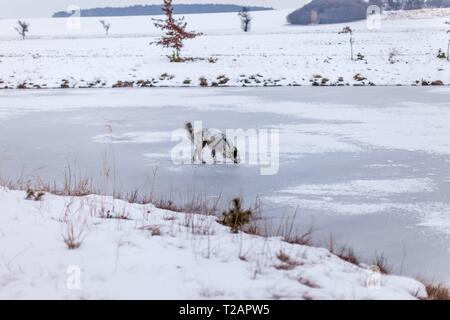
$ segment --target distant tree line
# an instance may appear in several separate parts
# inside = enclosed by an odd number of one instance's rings
[[[313,24],[320,24],[343,23],[365,19],[367,14],[366,12],[369,5],[370,4],[362,0],[314,0],[288,15],[287,19],[289,23],[294,24],[306,25]]]
[[[110,7],[102,8],[82,9],[80,13],[82,17],[94,17],[117,16],[135,16],[158,15],[164,14],[161,8],[161,5],[133,5],[135,6],[121,7]],[[243,8],[239,5],[217,4],[177,4],[173,6],[173,14],[188,14],[211,13],[238,12]],[[248,11],[259,11],[272,10],[274,8],[258,6],[247,7]],[[52,15],[56,18],[65,17],[70,17],[73,13],[65,11],[59,11]]]
[[[384,10],[415,10],[425,8],[450,8],[450,0],[387,0],[384,5]]]
[[[367,8],[371,5],[376,5],[385,10],[412,10],[424,8],[441,8],[450,7],[450,0],[371,0],[367,1],[361,0],[314,0],[288,15],[287,19],[289,23],[302,25],[317,24],[343,23],[366,19],[367,15]]]

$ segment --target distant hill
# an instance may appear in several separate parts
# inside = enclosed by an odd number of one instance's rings
[[[135,16],[158,15],[162,14],[161,5],[133,5],[135,6],[121,7],[107,7],[103,8],[81,9],[81,17],[94,17],[117,16]],[[211,13],[238,12],[242,9],[242,5],[216,4],[174,4],[174,14],[188,14]],[[72,12],[60,11],[55,13],[51,16],[55,18],[69,17],[74,13]],[[251,11],[257,11],[274,10],[270,7],[250,6],[246,7]]]
[[[355,21],[365,19],[367,14],[366,11],[369,5],[370,4],[362,0],[314,0],[301,8],[291,13],[287,18],[288,22],[292,24],[306,25],[313,24],[322,24],[341,23]]]

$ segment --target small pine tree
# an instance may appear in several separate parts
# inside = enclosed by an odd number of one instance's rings
[[[351,58],[352,62],[354,59],[353,48],[354,40],[353,35],[353,31],[349,26],[345,26],[339,33],[340,34],[349,34],[349,39],[351,54]]]
[[[250,26],[251,22],[253,19],[250,15],[249,9],[247,7],[243,7],[239,13],[238,14],[241,20],[241,26],[243,31],[246,32],[250,31]]]
[[[223,212],[223,218],[222,223],[230,228],[232,233],[237,233],[241,230],[243,226],[249,223],[252,215],[252,211],[250,209],[246,210],[242,209],[241,198],[236,198],[232,200],[232,206],[228,212]]]
[[[18,27],[15,28],[15,29],[22,37],[22,39],[25,39],[27,34],[29,31],[29,23],[28,23],[24,21],[19,20],[17,21]]]
[[[106,22],[105,20],[99,20],[100,23],[103,27],[105,31],[107,37],[109,35],[109,31],[111,27],[111,24]]]
[[[184,61],[180,56],[181,49],[184,47],[184,40],[196,38],[198,36],[202,35],[202,33],[198,33],[194,31],[186,31],[187,24],[184,20],[184,17],[178,18],[174,18],[173,13],[173,9],[172,0],[164,0],[164,3],[162,9],[165,15],[165,19],[153,19],[155,26],[160,29],[164,32],[163,36],[153,43],[173,50],[172,55],[169,57],[172,62],[180,62]]]

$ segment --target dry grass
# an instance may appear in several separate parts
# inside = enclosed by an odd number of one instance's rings
[[[72,164],[66,164],[62,175],[62,179],[57,179],[62,182],[57,184],[55,180],[53,183],[48,183],[39,175],[22,176],[15,180],[7,179],[0,177],[0,185],[15,190],[26,190],[27,194],[27,200],[34,200],[38,201],[47,193],[64,196],[84,196],[97,193],[93,187],[92,179],[82,176],[79,169],[74,171],[73,167],[78,167]]]
[[[313,224],[305,231],[300,231],[296,228],[297,210],[291,215],[281,217],[278,223],[278,227],[272,227],[275,223],[271,220],[263,219],[262,216],[263,209],[262,208],[262,203],[259,197],[257,197],[254,205],[251,209],[253,213],[249,224],[243,228],[244,233],[266,237],[278,237],[288,243],[308,246],[312,246],[313,244],[312,236],[314,231]]]
[[[93,189],[91,179],[87,177],[81,177],[81,174],[77,174],[72,172],[72,168],[69,164],[66,168],[64,175],[64,183],[62,193],[63,195],[72,196],[85,196],[91,194]]]
[[[353,248],[343,245],[342,245],[337,248],[335,244],[334,240],[332,236],[330,236],[330,238],[328,242],[328,250],[333,254],[345,261],[353,264],[357,266],[359,266],[361,262],[360,260],[355,253]]]
[[[288,243],[308,246],[312,246],[312,242],[313,226],[311,226],[304,232],[299,232],[295,227],[296,222],[297,218],[297,208],[292,216],[284,217],[281,218],[278,228],[274,235],[278,237],[281,237],[284,241]]]
[[[69,250],[79,249],[87,235],[86,231],[87,223],[84,217],[80,216],[80,213],[83,211],[85,204],[83,201],[78,208],[74,208],[74,203],[73,198],[65,205],[62,218],[62,232],[61,234],[64,242]]]
[[[146,225],[148,226],[144,226],[138,229],[143,230],[145,230],[150,232],[151,236],[161,236],[162,233],[160,227],[155,225]]]
[[[300,283],[308,287],[313,289],[317,289],[321,287],[319,286],[311,281],[311,280],[304,277],[300,277],[298,280]]]
[[[359,259],[352,248],[344,246],[342,246],[339,250],[339,251],[334,254],[338,256],[338,257],[345,261],[358,266],[360,265],[360,261]]]
[[[180,201],[176,203],[172,198],[171,192],[167,195],[163,195],[157,198],[154,194],[152,185],[152,190],[149,195],[139,196],[140,191],[136,190],[126,196],[125,198],[119,197],[118,198],[128,202],[145,205],[146,204],[151,204],[160,209],[165,210],[182,213],[187,213],[211,216],[218,216],[220,211],[220,206],[221,194],[220,194],[212,200],[205,194],[190,192],[185,195],[185,201]]]
[[[120,220],[131,220],[129,213],[124,211],[124,212],[117,214],[111,214],[111,212],[109,210],[103,215],[100,216],[105,219]]]
[[[284,241],[291,244],[295,244],[307,246],[311,246],[313,245],[312,240],[312,236],[313,230],[311,226],[307,231],[301,234],[296,235],[286,236],[284,237]]]
[[[442,283],[422,280],[419,280],[425,285],[426,289],[428,295],[427,300],[450,300],[450,288],[446,285]]]
[[[84,228],[80,228],[76,233],[73,223],[67,220],[66,225],[65,232],[62,234],[63,240],[69,250],[72,250],[80,248],[84,240],[85,236],[83,229]]]
[[[276,257],[280,262],[279,264],[275,265],[275,268],[279,270],[291,270],[298,266],[299,264],[298,262],[291,258],[288,254],[281,250],[277,253]]]
[[[214,229],[215,220],[210,218],[209,216],[200,215],[189,213],[184,214],[184,218],[182,224],[192,235],[196,235],[209,236],[215,234],[215,227]]]
[[[383,254],[380,255],[376,254],[374,261],[373,260],[372,265],[376,266],[381,273],[384,274],[391,274],[392,272],[392,267],[388,264],[387,259]]]

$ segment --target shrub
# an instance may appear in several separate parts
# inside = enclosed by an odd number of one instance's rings
[[[201,88],[202,87],[207,87],[208,85],[208,81],[205,77],[201,77],[199,80]]]
[[[295,267],[300,264],[298,263],[289,256],[289,255],[282,251],[279,251],[277,255],[276,254],[277,259],[281,262],[279,264],[275,265],[275,268],[279,270],[291,270],[295,268]]]
[[[30,24],[24,21],[18,20],[17,22],[18,26],[15,29],[19,34],[22,38],[23,39],[25,39],[28,32],[29,32],[29,28]]]
[[[242,208],[241,198],[236,198],[232,200],[232,206],[227,212],[223,212],[223,218],[222,223],[230,228],[232,233],[238,233],[245,225],[249,223],[252,216],[252,212],[250,209],[244,210]]]
[[[365,56],[363,54],[359,53],[357,55],[357,59],[355,60],[364,60],[365,58]]]
[[[343,246],[339,251],[335,253],[338,257],[347,262],[358,266],[360,265],[360,262],[353,249],[348,247]]]
[[[248,32],[250,30],[250,26],[251,22],[253,19],[250,15],[249,10],[247,7],[243,7],[239,13],[238,14],[241,20],[241,27],[244,32]]]
[[[388,60],[390,64],[393,64],[399,61],[397,58],[397,57],[399,54],[399,52],[394,48],[395,49],[391,49],[389,53],[389,57]]]
[[[382,274],[390,274],[392,271],[392,267],[389,266],[387,262],[387,258],[382,254],[380,255],[376,255],[375,259],[373,263],[374,266],[378,267],[378,268]]]
[[[210,63],[214,64],[215,63],[218,61],[218,58],[212,57],[208,57],[207,61]]]
[[[228,83],[230,79],[225,76],[221,76],[217,78],[218,80],[218,84],[220,85],[224,85]]]
[[[109,31],[111,27],[111,24],[107,22],[104,20],[99,20],[99,21],[103,28],[106,34],[107,37],[109,35]]]
[[[355,75],[354,75],[353,79],[357,81],[362,81],[366,80],[366,77],[365,77],[359,73]]]
[[[41,191],[35,191],[31,189],[29,189],[25,192],[27,192],[26,200],[29,200],[40,201],[45,194],[45,192]]]

